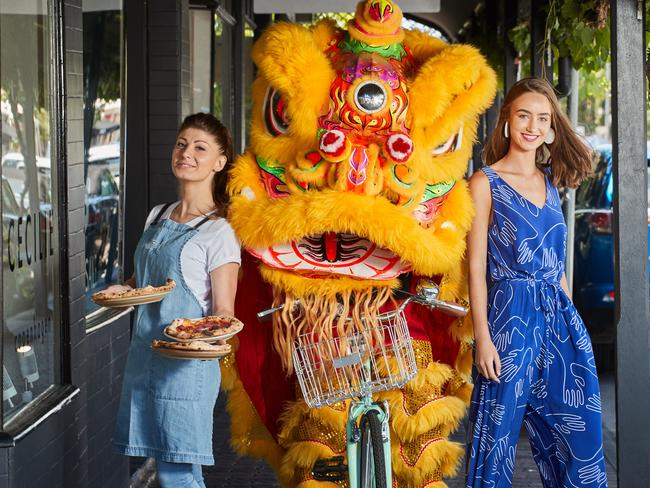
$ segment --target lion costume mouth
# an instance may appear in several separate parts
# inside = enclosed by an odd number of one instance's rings
[[[245,248],[263,262],[268,271],[267,278],[274,273],[292,273],[301,281],[324,281],[328,278],[339,286],[339,291],[358,287],[341,278],[350,278],[360,282],[373,282],[377,285],[390,286],[392,281],[402,273],[409,271],[428,276],[439,275],[447,271],[464,250],[465,242],[463,238],[472,216],[466,205],[455,205],[456,200],[467,201],[466,187],[459,186],[446,194],[446,203],[451,203],[440,208],[432,227],[423,226],[411,214],[413,209],[396,206],[385,198],[370,198],[364,195],[327,190],[295,194],[288,198],[269,199],[262,185],[251,187],[249,198],[233,198],[230,211],[247,218],[233,219],[231,223]],[[251,171],[257,167],[251,158]],[[273,284],[281,283],[272,279]]]
[[[381,247],[369,240],[353,234],[330,232],[326,232],[287,243],[277,244],[264,248],[251,249],[250,252],[270,267],[289,270],[312,278],[328,276],[332,274],[374,280],[390,280],[411,269],[409,264],[404,262],[394,253],[387,249]]]

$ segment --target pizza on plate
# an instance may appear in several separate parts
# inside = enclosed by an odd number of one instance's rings
[[[92,300],[99,301],[121,298],[126,298],[144,296],[157,294],[165,292],[169,292],[175,288],[176,284],[173,279],[168,279],[164,285],[160,286],[154,286],[148,285],[141,288],[134,288],[118,292],[106,292],[104,291],[98,292],[92,295]]]
[[[152,348],[157,349],[184,351],[199,351],[212,352],[220,354],[228,354],[231,350],[231,346],[228,344],[213,344],[201,341],[185,342],[178,342],[157,340],[153,340],[151,344]]]
[[[165,333],[169,336],[179,339],[197,339],[216,338],[237,333],[243,328],[243,323],[234,317],[226,316],[207,316],[199,319],[176,319],[165,329]]]

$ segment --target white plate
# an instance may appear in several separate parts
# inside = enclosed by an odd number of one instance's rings
[[[152,349],[156,352],[162,355],[173,359],[196,360],[215,360],[227,356],[232,350],[226,352],[208,351],[174,350],[176,349],[157,348],[152,346]]]
[[[104,307],[111,308],[120,308],[137,305],[159,302],[174,289],[144,295],[101,299],[92,298],[93,302]]]

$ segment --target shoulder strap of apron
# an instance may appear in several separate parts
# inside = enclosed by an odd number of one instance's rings
[[[203,219],[197,224],[192,228],[197,229],[201,226],[211,218],[212,214],[210,214]]]
[[[173,203],[174,202],[171,202],[166,204],[160,209],[151,225],[157,225],[162,216],[166,211]]]

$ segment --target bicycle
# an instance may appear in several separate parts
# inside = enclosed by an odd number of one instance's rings
[[[458,304],[437,299],[439,288],[431,282],[425,282],[417,288],[416,294],[398,290],[407,297],[396,309],[379,315],[375,321],[366,321],[366,327],[344,336],[315,341],[311,333],[302,334],[295,340],[292,355],[294,369],[305,401],[310,408],[317,408],[350,399],[346,424],[347,454],[347,467],[342,456],[317,461],[312,471],[314,479],[321,481],[344,481],[346,470],[350,488],[386,488],[392,486],[389,415],[388,403],[373,401],[373,393],[402,387],[416,376],[417,366],[404,310],[411,301],[459,317],[466,315],[467,308]],[[257,313],[260,320],[281,309],[283,305]]]

